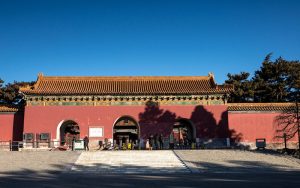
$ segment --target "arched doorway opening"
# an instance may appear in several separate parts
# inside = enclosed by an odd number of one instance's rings
[[[113,136],[114,144],[116,144],[119,146],[126,145],[129,143],[137,143],[137,141],[139,138],[139,126],[137,122],[132,118],[128,116],[123,116],[116,121],[113,128]]]
[[[71,146],[72,144],[72,140],[75,139],[77,139],[76,140],[80,138],[80,130],[79,126],[75,121],[71,120],[67,120],[62,123],[60,127],[60,145],[66,145]]]
[[[186,147],[190,147],[192,142],[194,142],[195,141],[196,133],[195,129],[191,121],[187,119],[178,119],[174,124],[172,132],[170,136],[173,137],[172,139],[175,146],[176,147],[181,147],[179,148]]]

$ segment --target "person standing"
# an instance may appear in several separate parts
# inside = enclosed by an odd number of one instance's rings
[[[160,149],[159,148],[159,138],[157,134],[155,134],[154,139],[154,145],[156,150]]]
[[[145,146],[146,150],[150,150],[150,143],[148,138],[146,142],[146,148]]]
[[[164,135],[160,134],[159,139],[159,148],[162,149],[163,149],[163,136]]]
[[[86,135],[83,140],[84,142],[84,149],[85,151],[89,151],[89,145],[88,147],[89,143],[89,139],[87,135]]]
[[[152,150],[155,144],[155,141],[153,136],[151,133],[149,140],[150,150]]]

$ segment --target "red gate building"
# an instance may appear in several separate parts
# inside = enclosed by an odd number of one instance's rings
[[[90,137],[91,144],[96,147],[100,141],[108,140],[115,144],[120,144],[126,142],[134,142],[154,137],[159,137],[174,143],[186,142],[190,143],[205,142],[217,142],[226,139],[232,143],[253,144],[257,138],[265,138],[268,143],[282,143],[282,139],[278,139],[278,132],[276,126],[276,119],[285,109],[294,105],[287,103],[280,104],[274,103],[263,103],[228,104],[227,100],[230,93],[234,88],[230,85],[217,85],[212,74],[205,76],[186,76],[142,77],[136,76],[128,77],[53,77],[40,74],[35,84],[20,89],[26,101],[25,107],[20,109],[3,105],[0,109],[0,140],[20,140],[24,139],[29,140],[52,140],[56,146],[67,144],[73,139],[81,139],[86,136]]]

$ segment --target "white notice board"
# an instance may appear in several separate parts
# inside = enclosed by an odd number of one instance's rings
[[[90,127],[89,130],[89,137],[103,137],[103,128],[101,127]]]

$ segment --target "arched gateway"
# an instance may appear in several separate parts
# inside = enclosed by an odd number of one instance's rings
[[[124,143],[133,142],[137,143],[136,142],[139,138],[139,126],[137,122],[132,118],[128,116],[123,116],[116,121],[113,127],[113,137],[114,143],[118,145],[122,145]]]
[[[59,127],[59,133],[60,145],[71,145],[72,140],[75,139],[79,139],[80,135],[80,130],[79,126],[75,121],[71,120],[66,120],[68,121],[63,121]]]
[[[193,142],[195,142],[196,135],[196,131],[194,126],[192,122],[190,120],[186,119],[180,119],[176,121],[173,127],[172,135],[174,139],[175,144],[178,145],[189,145]]]

